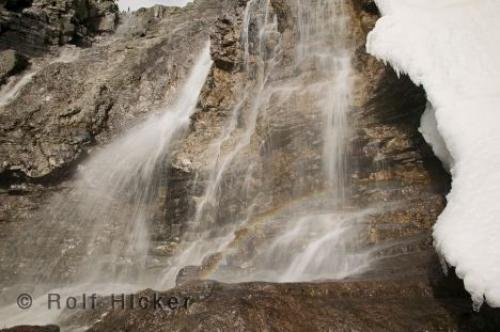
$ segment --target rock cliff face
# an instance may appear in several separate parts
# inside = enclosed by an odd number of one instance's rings
[[[5,176],[17,176],[36,181],[48,176],[78,159],[83,150],[82,146],[98,140],[97,136],[107,128],[122,128],[121,117],[131,118],[159,103],[168,92],[174,88],[177,79],[182,78],[190,63],[176,59],[190,59],[189,50],[196,49],[207,36],[207,32],[203,31],[214,18],[217,8],[200,5],[185,13],[180,10],[158,8],[137,13],[134,17],[123,17],[124,33],[118,31],[115,36],[99,41],[90,49],[75,49],[63,50],[61,55],[37,60],[29,74],[29,78],[14,100],[3,106],[1,135],[8,144],[3,144],[1,153],[4,157],[0,170]],[[197,11],[206,10],[206,17],[201,16]],[[167,55],[161,54],[167,49],[175,49]],[[183,21],[198,18],[184,26]],[[147,67],[153,60],[158,67]],[[175,42],[186,47],[174,48]],[[172,20],[161,20],[170,16]],[[188,44],[187,38],[192,38]]]
[[[112,311],[102,307],[98,312],[71,314],[65,324],[80,322],[92,331],[156,330],[290,331],[313,330],[413,331],[474,330],[495,326],[487,308],[480,316],[470,313],[470,302],[455,279],[443,277],[430,238],[431,227],[444,206],[450,179],[417,131],[426,102],[425,92],[364,52],[365,37],[379,17],[375,4],[367,0],[345,0],[349,26],[347,37],[352,68],[349,77],[353,84],[347,120],[352,135],[346,145],[345,196],[341,208],[346,211],[368,210],[358,234],[361,249],[371,251],[372,266],[346,282],[289,283],[239,283],[255,273],[266,247],[297,213],[324,209],[331,190],[322,178],[323,137],[313,90],[293,88],[322,78],[321,70],[307,60],[301,73],[296,72],[299,17],[296,1],[272,0],[265,11],[258,8],[249,19],[246,0],[198,0],[182,9],[158,6],[120,17],[121,24],[112,35],[99,35],[114,29],[117,7],[108,1],[60,1],[50,4],[37,0],[21,2],[3,1],[0,40],[1,48],[15,49],[20,58],[31,57],[31,66],[4,86],[6,98],[0,104],[0,283],[6,287],[19,281],[19,274],[29,263],[29,257],[21,256],[16,237],[44,218],[42,212],[52,194],[64,194],[72,185],[72,170],[87,157],[170,100],[192,64],[193,57],[209,37],[214,64],[201,95],[189,132],[179,141],[161,176],[162,189],[157,218],[153,225],[154,241],[164,257],[174,255],[180,238],[194,238],[193,232],[215,224],[213,234],[232,226],[237,219],[246,221],[234,229],[235,239],[223,250],[205,253],[202,265],[185,267],[177,277],[178,287],[163,294],[193,297],[192,306],[173,315],[151,310]],[[23,70],[15,62],[0,71],[5,77]],[[276,17],[264,30],[260,30],[263,16]],[[214,278],[236,284],[193,280]],[[48,45],[77,44],[51,50],[47,50]],[[257,96],[260,113],[253,112]],[[27,17],[34,23],[24,27]],[[21,37],[27,42],[15,46]],[[265,33],[265,44],[258,39]]]
[[[0,49],[13,49],[25,55],[39,55],[45,53],[50,46],[59,46],[69,43],[80,45],[90,45],[92,36],[98,32],[113,32],[118,21],[118,7],[113,1],[107,0],[102,1],[70,0],[49,1],[45,0],[25,0],[21,1],[9,0],[1,0],[0,5]]]

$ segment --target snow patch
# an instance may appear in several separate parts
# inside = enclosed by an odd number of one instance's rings
[[[423,86],[435,111],[436,126],[453,161],[450,165],[453,179],[452,189],[448,197],[448,205],[433,229],[436,248],[449,264],[456,267],[457,275],[463,280],[477,307],[486,299],[491,306],[500,308],[500,203],[500,118],[500,17],[500,0],[375,0],[383,16],[368,37],[367,48],[371,54],[389,63],[399,72],[406,72],[416,84]],[[437,154],[441,154],[441,146],[434,144],[436,138],[431,133],[428,138]],[[424,116],[424,133],[428,128]],[[452,161],[440,155],[443,161]]]
[[[440,134],[437,122],[435,115],[435,110],[430,103],[428,103],[426,109],[421,118],[421,126],[419,130],[428,144],[431,146],[434,153],[441,161],[446,170],[450,172],[453,164],[453,160],[444,140]]]

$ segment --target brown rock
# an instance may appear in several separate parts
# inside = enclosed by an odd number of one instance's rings
[[[108,304],[103,304],[98,314],[77,317],[92,327],[87,331],[97,332],[128,331],[286,331],[462,331],[477,331],[482,328],[495,328],[494,321],[489,318],[495,314],[486,310],[479,314],[473,314],[468,306],[468,300],[450,293],[434,296],[434,289],[427,283],[408,279],[404,280],[395,279],[376,281],[357,281],[292,284],[249,283],[232,285],[208,281],[191,283],[166,292],[155,293],[165,303],[169,298],[188,299],[187,307],[181,306],[172,311],[150,308],[143,310],[109,310]],[[148,290],[140,294],[153,299],[155,292]],[[97,321],[92,316],[103,317]],[[75,319],[70,317],[68,321]]]

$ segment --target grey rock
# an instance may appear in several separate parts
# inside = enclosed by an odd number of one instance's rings
[[[5,6],[0,6],[0,23],[2,27],[0,34],[0,49],[14,49],[24,55],[31,56],[38,56],[46,53],[50,46],[58,46],[70,43],[86,46],[91,45],[91,38],[95,33],[112,31],[118,21],[118,6],[111,0],[89,0],[59,0],[55,1],[49,0],[22,1],[22,4],[10,5],[14,1],[8,1]]]

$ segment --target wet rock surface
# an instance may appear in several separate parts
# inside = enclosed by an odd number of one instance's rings
[[[102,299],[96,312],[79,315],[68,315],[68,322],[82,321],[91,326],[87,331],[156,331],[160,330],[181,331],[348,331],[493,331],[494,313],[485,309],[480,313],[470,313],[469,301],[441,287],[440,293],[434,289],[436,280],[429,279],[393,279],[362,281],[353,281],[292,284],[248,283],[238,284],[226,284],[209,281],[193,282],[166,292],[157,293],[151,290],[142,291],[135,296],[140,297],[161,299],[161,306],[151,307],[144,310],[131,310],[127,309],[111,310],[109,299]],[[444,282],[452,283],[451,278]]]
[[[425,91],[415,86],[407,77],[398,77],[393,70],[366,54],[364,47],[366,35],[373,27],[378,17],[372,1],[351,1],[347,7],[351,22],[348,37],[355,54],[352,58],[354,87],[349,121],[354,131],[347,148],[349,157],[347,175],[349,203],[346,210],[373,210],[367,217],[368,226],[359,232],[366,244],[378,247],[375,262],[379,265],[377,274],[423,274],[435,264],[431,235],[432,226],[445,205],[445,196],[449,189],[450,178],[418,132],[420,117],[426,105]],[[313,64],[303,64],[312,68],[298,79],[293,67],[298,35],[295,3],[271,0],[272,15],[276,15],[281,48],[277,60],[277,74],[271,76],[268,89],[276,89],[256,121],[256,127],[249,143],[225,171],[214,199],[207,207],[207,217],[201,223],[214,223],[222,225],[247,217],[245,213],[252,207],[252,214],[247,226],[241,228],[231,246],[239,247],[225,261],[234,260],[236,265],[229,268],[231,275],[245,275],[246,270],[239,267],[253,264],[248,261],[259,247],[273,241],[274,237],[299,209],[322,208],[321,197],[328,193],[322,179],[322,142],[317,113],[314,109],[314,99],[305,92],[295,92],[289,95],[278,88],[296,80],[298,85],[318,75]],[[168,195],[167,220],[183,232],[189,232],[189,221],[196,217],[196,209],[210,179],[211,155],[215,152],[205,148],[217,141],[247,86],[241,87],[244,81],[243,48],[241,39],[235,41],[234,36],[242,36],[242,13],[234,18],[223,17],[218,20],[216,32],[212,36],[212,54],[215,64],[201,99],[202,110],[193,117],[192,131],[181,144],[172,164]],[[238,132],[233,140],[227,140],[220,153],[219,159],[237,147]],[[249,22],[250,47],[257,32],[254,22]],[[250,48],[250,66],[259,61]]]

